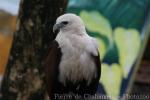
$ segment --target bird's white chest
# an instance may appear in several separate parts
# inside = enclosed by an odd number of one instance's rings
[[[88,81],[89,84],[93,78],[96,77],[96,69],[94,61],[91,57],[90,52],[88,52],[87,48],[86,48],[88,44],[81,38],[83,37],[74,37],[74,36],[69,38],[63,37],[62,36],[58,39],[56,38],[61,48],[62,56],[61,61],[59,67],[59,81],[65,84],[66,79],[72,81],[72,82],[81,81],[84,79]],[[61,43],[59,40],[61,37]]]

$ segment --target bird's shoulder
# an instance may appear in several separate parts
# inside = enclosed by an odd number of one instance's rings
[[[59,49],[59,43],[55,40],[54,40],[50,43],[49,47],[49,51],[50,50],[54,48]]]
[[[48,48],[44,56],[44,63],[50,62],[51,60],[57,60],[58,59],[58,57],[61,57],[61,48],[59,47],[59,43],[56,40],[54,40],[49,44]],[[53,59],[52,59],[53,58]],[[55,59],[54,59],[55,58]]]
[[[87,52],[88,52],[94,56],[98,56],[98,44],[95,38],[91,37],[87,37],[86,42],[86,48]]]

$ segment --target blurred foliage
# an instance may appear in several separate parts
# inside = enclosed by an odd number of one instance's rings
[[[100,81],[104,87],[105,90],[108,96],[112,96],[111,98],[114,100],[116,100],[115,96],[116,98],[120,94],[121,84],[124,78],[126,79],[128,77],[129,73],[130,72],[133,65],[134,64],[139,52],[141,44],[140,33],[135,29],[131,28],[127,29],[122,27],[116,27],[113,31],[112,29],[109,20],[103,16],[100,12],[96,11],[88,11],[82,10],[79,15],[83,20],[87,29],[90,33],[88,34],[96,34],[91,36],[93,36],[96,37],[99,44],[100,57],[103,62],[104,60],[104,59],[108,59],[105,61],[111,61],[111,63],[107,62],[104,62],[102,64],[102,76]],[[111,58],[116,58],[115,54],[118,54],[118,62],[113,62]],[[106,40],[110,41],[108,42],[104,41]],[[105,40],[104,38],[105,36]]]
[[[111,47],[109,46],[113,44],[111,44],[112,42],[112,29],[108,20],[98,12],[96,11],[89,12],[85,11],[81,11],[80,16],[83,20],[87,29],[88,29],[88,31],[92,32],[91,35],[94,35],[92,36],[97,37],[98,41],[100,44],[100,49],[102,49],[101,52],[101,59],[103,59],[108,49],[106,48]],[[97,33],[99,34],[96,34]]]
[[[122,71],[120,65],[115,63],[111,65],[109,65],[105,63],[103,63],[102,66],[102,74],[100,82],[103,84],[105,91],[106,89],[106,94],[113,100],[117,100],[116,96],[117,98],[120,92],[120,89],[123,76],[122,75]]]
[[[120,26],[121,26],[125,28],[135,28],[139,30],[141,30],[143,26],[144,20],[147,15],[150,8],[150,0],[70,0],[69,2],[68,9],[69,7],[68,12],[72,12],[78,14],[83,10],[91,11],[95,10],[99,11],[110,21],[112,28],[114,28]]]
[[[123,95],[123,94],[126,90],[129,82],[132,76],[132,71],[136,62],[136,60],[138,57],[139,52],[143,42],[140,34],[144,23],[146,18],[147,17],[150,5],[150,0],[70,0],[68,7],[67,12],[75,13],[79,15],[83,20],[85,24],[88,34],[96,38],[99,44],[100,57],[102,62],[102,76],[100,81],[107,95],[116,97]],[[112,97],[113,100],[117,99]]]
[[[102,40],[98,38],[97,37],[97,41],[99,44],[99,51],[101,51],[100,54],[100,59],[104,59],[104,57],[106,54],[106,49],[107,51],[106,45],[103,40]]]
[[[112,33],[112,29],[110,24],[108,20],[98,12],[96,11],[89,12],[83,11],[81,11],[80,15],[83,20],[85,23],[87,29],[92,32],[98,32],[100,36],[101,35],[107,37],[107,38],[109,41],[109,43],[111,43]]]
[[[128,73],[129,73],[131,69],[133,64],[137,57],[141,46],[141,41],[139,33],[140,34],[136,29],[126,29],[119,27],[115,29],[114,32],[115,43],[117,44],[119,55],[119,62],[122,68],[124,77],[126,78],[128,77]]]

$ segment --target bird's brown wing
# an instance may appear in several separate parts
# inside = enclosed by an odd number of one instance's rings
[[[98,74],[97,78],[98,83],[99,82],[101,75],[101,64],[100,57],[100,53],[98,53],[98,56],[93,56],[94,61],[97,68],[97,76]]]
[[[94,77],[90,85],[86,87],[89,89],[89,94],[95,94],[98,88],[99,82],[101,75],[101,66],[100,55],[98,52],[98,56],[95,56],[91,54],[93,60],[95,64],[96,69],[96,73],[97,75],[95,79]]]
[[[45,71],[45,80],[46,86],[49,96],[51,96],[53,91],[52,90],[53,88],[55,83],[54,83],[58,76],[58,69],[61,58],[61,48],[60,50],[58,42],[54,40],[50,45],[47,53],[43,62],[43,66]]]
[[[85,80],[79,82],[80,86],[79,90],[77,90],[77,93],[83,96],[85,95],[83,94],[87,94],[94,95],[96,93],[98,88],[99,82],[101,75],[101,63],[99,54],[99,52],[97,56],[96,56],[92,54],[91,53],[91,57],[93,61],[95,64],[96,70],[96,74],[97,76],[93,78],[90,84],[88,84],[86,83],[89,81]]]

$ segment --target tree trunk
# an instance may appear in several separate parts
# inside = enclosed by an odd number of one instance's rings
[[[19,14],[17,22],[17,30],[14,34],[14,39],[8,63],[4,76],[1,89],[2,96],[0,99],[3,100],[44,100],[45,91],[44,74],[43,68],[41,67],[42,61],[42,60],[50,42],[54,39],[56,35],[52,33],[52,27],[57,17],[63,13],[65,9],[67,4],[67,0],[21,0]]]

